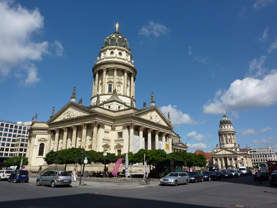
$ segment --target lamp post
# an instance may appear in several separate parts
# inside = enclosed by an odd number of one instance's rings
[[[79,185],[81,185],[82,171],[83,155],[84,153],[84,147],[82,147],[81,150],[81,156],[82,154],[81,163],[81,173],[79,181]]]
[[[104,172],[103,177],[107,176],[106,175],[106,163],[105,159],[107,155],[107,152],[105,152],[103,153],[104,159],[104,170],[103,174]]]

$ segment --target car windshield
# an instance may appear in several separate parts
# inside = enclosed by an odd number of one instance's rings
[[[262,163],[263,164],[259,164],[260,167],[266,167],[266,164]]]
[[[197,173],[189,172],[189,176],[195,176],[196,174]]]
[[[70,176],[70,172],[59,172],[59,175],[62,176]]]
[[[28,175],[28,171],[20,170],[19,173],[23,175]]]
[[[246,168],[239,168],[239,170],[246,170]]]

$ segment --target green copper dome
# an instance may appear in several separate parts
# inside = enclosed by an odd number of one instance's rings
[[[232,124],[231,120],[224,114],[221,120],[220,119],[220,124]]]
[[[102,49],[109,46],[118,46],[123,47],[130,51],[129,43],[126,38],[122,36],[119,32],[116,32],[112,34],[105,39],[103,45],[102,44]]]

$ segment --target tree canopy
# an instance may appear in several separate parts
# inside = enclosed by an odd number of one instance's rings
[[[5,164],[7,166],[18,166],[19,168],[21,161],[22,158],[23,158],[23,165],[28,165],[29,161],[28,163],[28,158],[25,157],[13,157],[8,159],[7,160]]]

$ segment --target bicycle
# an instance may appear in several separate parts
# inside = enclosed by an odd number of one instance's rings
[[[150,185],[150,180],[147,178],[145,177],[140,180],[139,181],[140,185]]]

